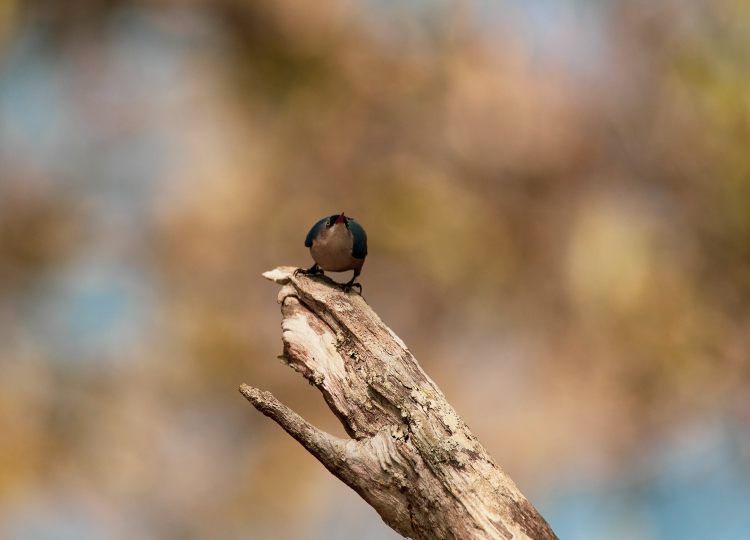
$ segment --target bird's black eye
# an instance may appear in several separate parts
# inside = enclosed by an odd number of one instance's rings
[[[326,224],[327,227],[331,227],[333,224],[333,219],[329,218]]]

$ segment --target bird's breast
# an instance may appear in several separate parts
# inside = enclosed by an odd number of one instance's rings
[[[361,268],[363,260],[352,257],[353,239],[351,232],[347,229],[345,225],[338,224],[324,231],[314,239],[310,249],[313,258],[318,265],[324,270],[333,272],[352,270],[356,268]]]

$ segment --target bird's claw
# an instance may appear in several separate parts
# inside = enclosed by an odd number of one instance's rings
[[[358,294],[362,295],[362,285],[359,283],[347,283],[342,286],[344,292],[349,293],[353,288],[357,287],[359,290],[358,289]]]
[[[315,265],[313,267],[306,269],[302,268],[298,268],[293,271],[293,276],[304,275],[318,275],[323,274],[323,270],[319,266]]]
[[[323,269],[316,264],[307,269],[301,268],[296,268],[292,273],[293,276],[304,275],[312,276],[317,275],[324,275]],[[346,283],[337,283],[345,293],[349,293],[354,287],[358,288],[358,293],[362,295],[362,284],[353,282],[356,277]]]

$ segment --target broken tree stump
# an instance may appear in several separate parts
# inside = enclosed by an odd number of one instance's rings
[[[278,267],[263,276],[283,286],[278,296],[283,318],[282,333],[285,361],[317,387],[351,438],[342,439],[320,431],[268,393],[242,383],[240,391],[260,412],[274,420],[332,473],[364,498],[390,527],[406,537],[416,539],[555,539],[555,534],[506,473],[492,459],[418,363],[401,339],[386,326],[358,293],[345,293],[325,277],[294,276],[294,267]]]

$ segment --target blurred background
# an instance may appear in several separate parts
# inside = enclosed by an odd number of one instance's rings
[[[396,539],[374,511],[238,394],[241,381],[269,390],[321,428],[344,435],[317,392],[276,358],[281,351],[277,289],[259,274],[281,264],[310,266],[303,239],[314,220],[343,209],[367,227],[371,250],[361,278],[367,300],[407,344],[496,460],[506,469],[563,539],[745,539],[750,531],[750,100],[750,3],[742,0],[641,1],[541,0],[526,3],[496,0],[259,2],[247,0],[0,0],[0,537],[12,539]]]

